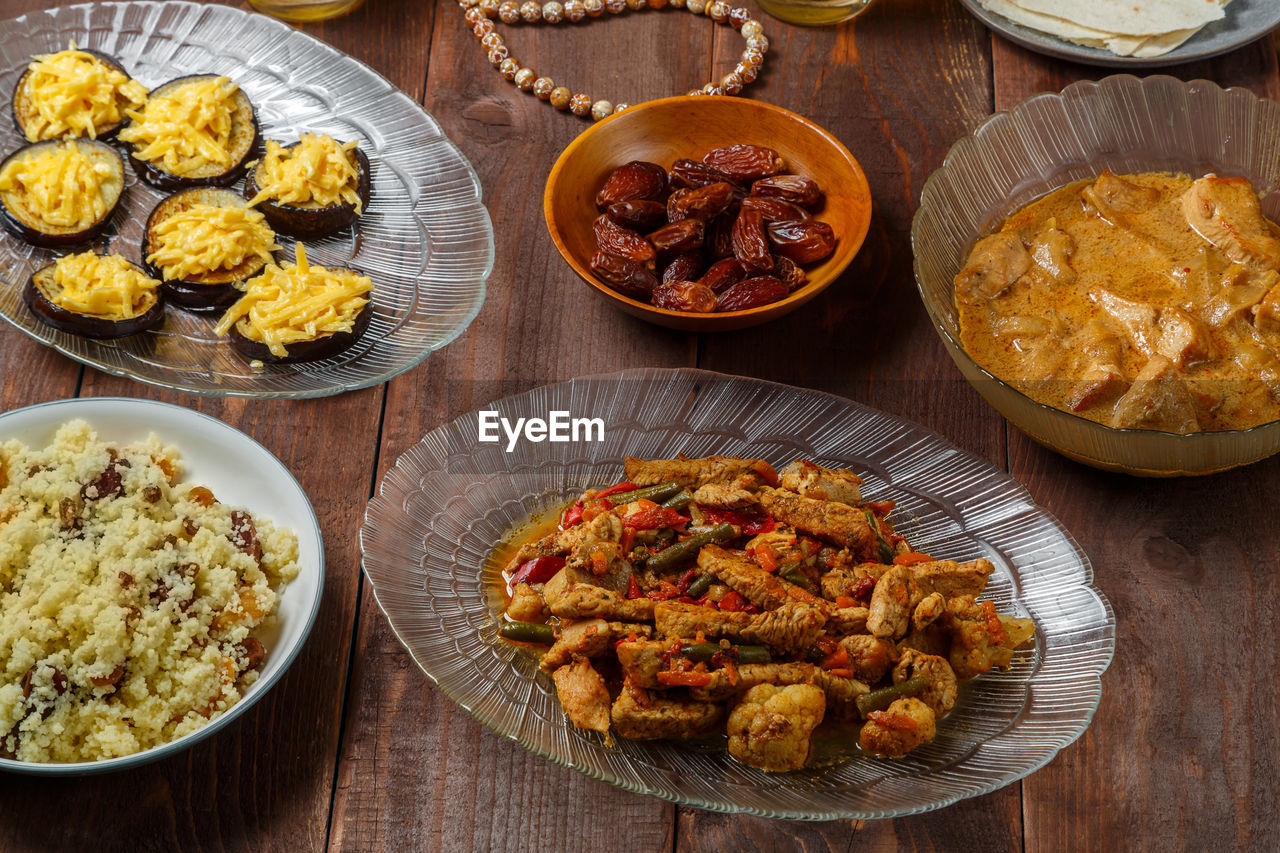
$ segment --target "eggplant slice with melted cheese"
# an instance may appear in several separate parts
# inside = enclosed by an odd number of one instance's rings
[[[95,339],[120,338],[158,327],[164,322],[164,305],[157,288],[160,283],[148,277],[141,269],[116,255],[100,256],[86,252],[65,257],[32,273],[22,294],[25,303],[42,322],[57,329]]]
[[[334,140],[330,137],[307,134],[299,142],[283,147],[271,139],[267,142],[265,154],[248,173],[245,183],[245,196],[255,208],[261,210],[275,230],[302,240],[313,241],[336,234],[356,221],[367,209],[371,195],[371,169],[369,160],[362,150]],[[336,158],[344,156],[345,163]]]
[[[7,228],[28,243],[45,248],[65,247],[92,240],[104,231],[124,192],[124,165],[120,155],[108,144],[84,139],[43,141],[22,147],[0,163],[0,217]]]
[[[244,294],[223,316],[215,327],[216,334],[229,334],[233,347],[245,357],[266,363],[283,364],[317,360],[337,355],[352,346],[368,329],[373,313],[370,295],[373,289],[372,280],[355,269],[326,267],[309,264],[303,243],[297,243],[297,262],[282,266],[272,265],[246,284]]]
[[[147,89],[132,78],[117,59],[101,51],[73,47],[64,51],[35,57],[16,84],[12,95],[12,115],[18,130],[30,142],[59,138],[86,137],[103,140],[112,138],[123,126],[127,118],[126,110],[142,106],[146,99]]]
[[[273,259],[272,252],[279,248],[262,214],[248,208],[245,200],[236,192],[226,189],[202,187],[179,192],[160,202],[149,216],[144,233],[141,252],[146,271],[163,282],[162,288],[168,299],[182,309],[195,312],[219,310],[239,297],[237,285],[260,273]]]
[[[170,81],[154,89],[142,110],[130,112],[134,121],[119,132],[119,139],[132,145],[130,159],[139,176],[148,183],[162,189],[178,189],[202,186],[227,186],[240,179],[259,147],[260,131],[254,108],[246,94],[228,78],[205,74],[187,76]]]

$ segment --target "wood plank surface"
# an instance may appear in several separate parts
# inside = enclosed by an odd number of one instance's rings
[[[206,399],[160,391],[81,367],[7,327],[0,329],[0,410],[81,394],[138,396],[179,403],[224,419],[260,441],[294,472],[316,505],[326,545],[326,588],[318,622],[302,654],[272,692],[228,729],[183,754],[126,773],[53,781],[0,774],[0,850],[518,850],[761,851],[1266,849],[1280,833],[1276,776],[1280,703],[1276,684],[1280,535],[1271,519],[1280,471],[1278,459],[1211,478],[1155,482],[1096,472],[1043,449],[1006,425],[959,376],[932,329],[914,288],[909,231],[921,188],[953,143],[991,113],[1031,95],[1111,72],[1037,56],[990,34],[954,0],[893,0],[836,29],[796,29],[760,15],[772,44],[766,72],[745,94],[791,108],[827,127],[855,153],[868,175],[876,205],[868,242],[848,272],[817,300],[765,328],[702,336],[663,330],[618,313],[573,276],[547,238],[541,212],[543,182],[558,153],[588,125],[515,90],[493,71],[453,2],[370,0],[355,15],[305,29],[375,68],[429,109],[476,168],[494,225],[497,257],[483,310],[462,338],[386,386],[311,402]],[[545,761],[482,728],[431,685],[399,644],[360,575],[357,537],[365,503],[385,471],[427,431],[491,400],[555,380],[640,366],[697,366],[826,390],[919,421],[1012,473],[1078,537],[1117,613],[1118,643],[1098,716],[1083,738],[1026,780],[934,813],[890,821],[803,823],[704,812],[621,791]],[[632,103],[693,88],[730,70],[743,46],[738,34],[675,9],[559,27],[502,27],[513,55],[577,91]],[[1280,98],[1275,37],[1216,60],[1162,71],[1185,79],[1203,77]],[[2,17],[57,4],[56,0],[5,0]]]
[[[1277,594],[1280,590],[1280,544],[1274,525],[1259,523],[1259,511],[1280,496],[1280,459],[1206,478],[1153,481],[1100,472],[1069,461],[1011,429],[1010,469],[1040,503],[1058,515],[1092,559],[1098,584],[1114,606],[1117,622],[1116,658],[1103,679],[1103,699],[1093,723],[1077,745],[1022,783],[1028,853],[1076,849],[1108,849],[1124,838],[1137,850],[1262,850],[1274,845],[1280,826],[1276,765],[1280,712],[1275,681],[1268,674],[1277,663]],[[1057,91],[1074,80],[1102,78],[1102,71],[1050,61],[996,38],[993,45],[997,108],[1006,110],[1037,91]],[[1162,71],[1186,80],[1204,78],[1273,98],[1280,94],[1276,41],[1269,38],[1221,58]]]

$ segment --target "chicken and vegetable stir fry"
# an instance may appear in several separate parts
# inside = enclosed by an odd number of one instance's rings
[[[624,482],[588,491],[562,513],[557,530],[522,543],[504,571],[509,600],[500,634],[544,651],[540,667],[552,676],[563,709],[576,727],[630,739],[683,739],[727,731],[729,752],[739,761],[769,771],[798,770],[811,759],[813,731],[824,721],[858,727],[858,745],[873,754],[898,757],[934,738],[937,722],[955,706],[959,684],[993,667],[1008,668],[1014,650],[1033,637],[1032,621],[998,614],[992,603],[978,600],[994,567],[986,559],[959,563],[916,553],[887,521],[893,502],[864,501],[857,474],[797,460],[778,473],[764,460],[717,457],[649,461],[627,457]]]

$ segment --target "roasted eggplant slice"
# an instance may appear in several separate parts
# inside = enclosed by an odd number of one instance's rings
[[[246,94],[227,78],[214,75],[193,75],[172,80],[153,89],[140,117],[119,132],[119,139],[131,145],[130,159],[138,175],[149,184],[164,189],[179,189],[200,186],[228,186],[243,176],[248,164],[259,148],[260,132],[254,108]],[[221,152],[211,157],[210,150]]]
[[[61,138],[85,137],[108,140],[119,131],[126,121],[125,110],[139,108],[146,102],[147,89],[136,81],[113,56],[91,49],[73,47],[68,50],[35,57],[14,87],[12,99],[12,115],[19,132],[30,142]]]
[[[21,148],[0,163],[0,215],[9,230],[31,244],[47,248],[70,246],[93,239],[106,228],[124,190],[124,165],[120,156],[109,144],[83,139],[40,141]]]
[[[258,274],[273,259],[274,235],[261,214],[248,208],[247,203],[238,193],[227,189],[203,187],[179,192],[160,202],[149,216],[143,238],[141,252],[146,270],[161,281],[165,296],[178,307],[195,312],[219,310],[234,301],[239,294],[236,285]]]
[[[298,242],[296,263],[269,267],[247,283],[240,299],[228,309],[215,327],[216,334],[230,334],[233,347],[249,359],[278,364],[307,361],[334,356],[354,344],[367,331],[372,315],[372,280],[355,269],[317,267],[308,262],[304,245]]]
[[[22,295],[25,302],[39,320],[57,329],[95,339],[111,339],[123,337],[159,327],[164,322],[164,307],[156,288],[158,282],[148,278],[142,270],[118,256],[99,256],[88,252],[61,258],[56,262],[35,271],[29,279]]]
[[[230,328],[229,335],[233,348],[247,358],[273,364],[284,364],[318,360],[336,355],[352,346],[367,330],[373,313],[372,302],[367,302],[356,316],[351,330],[324,335],[311,340],[290,344],[287,348],[288,355],[283,357],[273,354],[268,345],[248,337],[241,332],[238,323]]]
[[[352,224],[367,209],[371,195],[371,170],[368,158],[358,147],[344,151],[345,145],[325,136],[308,136],[286,148],[268,140],[266,153],[249,172],[246,178],[245,197],[266,215],[268,221],[277,231],[302,240],[315,240],[335,234]],[[336,169],[326,174],[306,174],[326,167],[325,158],[346,154],[354,174],[340,175]],[[303,145],[309,147],[307,168],[294,170],[281,167],[282,161],[290,161]],[[349,177],[350,181],[340,192],[333,187],[336,178]],[[289,186],[290,179],[299,181],[303,186]],[[354,193],[356,200],[349,199]]]

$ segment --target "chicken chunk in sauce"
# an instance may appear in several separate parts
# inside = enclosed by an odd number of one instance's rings
[[[1280,283],[1280,227],[1265,218],[1253,187],[1244,178],[1149,173],[1119,176],[1106,172],[1093,181],[1080,181],[1055,191],[1012,214],[995,233],[978,241],[954,283],[963,346],[980,365],[1037,401],[1112,427],[1157,430],[1179,433],[1245,428],[1280,419]]]

